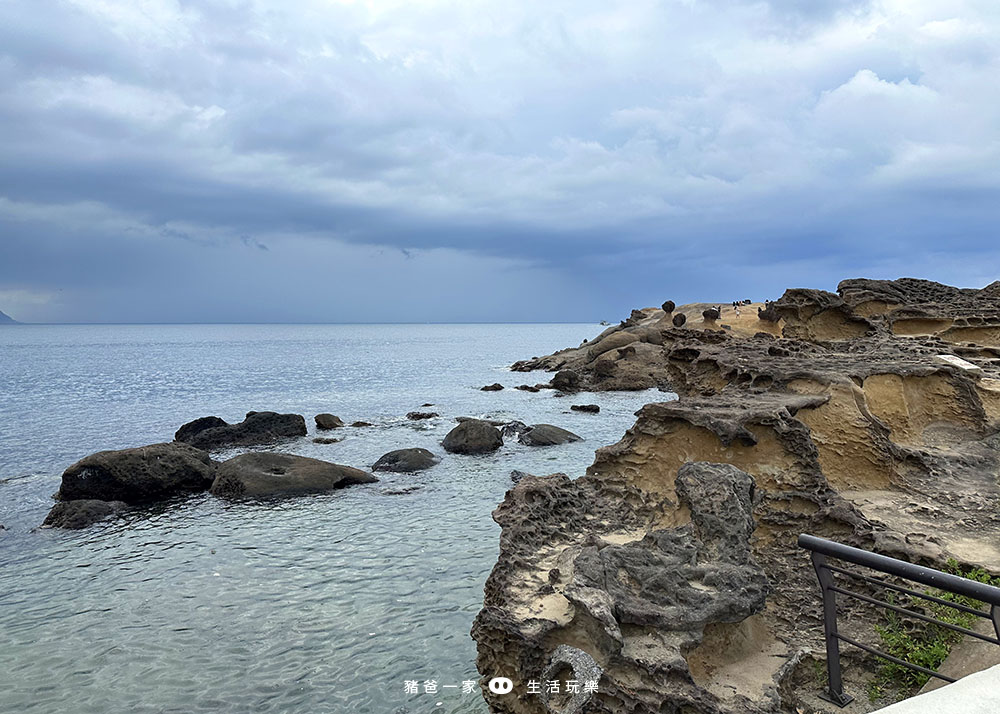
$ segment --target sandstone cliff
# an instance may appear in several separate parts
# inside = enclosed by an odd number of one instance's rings
[[[815,574],[794,539],[804,531],[924,564],[939,565],[948,557],[1000,573],[1000,281],[980,290],[964,290],[922,280],[872,281],[842,281],[836,294],[796,288],[767,306],[743,306],[739,318],[728,305],[717,319],[702,305],[640,310],[590,343],[515,365],[514,370],[559,370],[551,385],[567,391],[660,387],[678,393],[679,400],[646,405],[621,441],[599,450],[586,475],[574,481],[563,475],[523,479],[493,514],[502,529],[500,557],[486,585],[484,606],[474,625],[479,669],[486,676],[501,673],[517,682],[554,678],[554,672],[599,671],[599,690],[585,695],[485,694],[493,711],[513,714],[599,712],[793,712],[801,705],[802,661],[823,648]],[[875,645],[871,616],[849,602],[843,608],[841,630]]]

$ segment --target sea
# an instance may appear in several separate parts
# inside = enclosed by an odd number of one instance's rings
[[[482,603],[483,585],[498,556],[499,529],[490,516],[512,485],[511,472],[583,474],[598,448],[621,439],[641,405],[674,397],[661,392],[559,395],[514,390],[514,385],[547,381],[549,374],[509,372],[511,362],[578,344],[601,333],[598,324],[421,325],[25,325],[0,328],[0,558],[0,713],[88,714],[247,713],[356,714],[485,713],[470,628]],[[239,422],[250,409],[300,413],[309,422],[310,436],[268,448],[365,468],[393,448],[424,447],[443,457],[439,465],[418,474],[379,474],[380,482],[318,495],[266,502],[224,502],[206,493],[132,512],[79,531],[39,529],[66,467],[91,452],[169,441],[181,424],[208,414]],[[555,424],[584,437],[579,443],[539,448],[510,443],[488,456],[449,455],[439,445],[459,415]],[[335,430],[336,444],[314,444],[313,415],[323,412],[373,425]],[[437,418],[414,422],[404,416],[413,410],[438,412]],[[572,412],[573,403],[597,403],[600,414]],[[508,387],[499,393],[479,390],[495,381]],[[220,460],[240,452],[215,453]]]

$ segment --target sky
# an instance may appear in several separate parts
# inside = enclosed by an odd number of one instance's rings
[[[0,0],[0,310],[24,322],[428,322],[619,320],[635,307],[677,302],[778,298],[786,287],[834,288],[842,278],[916,276],[974,288],[1000,279],[1000,4],[993,0],[675,0],[616,2],[608,0]]]

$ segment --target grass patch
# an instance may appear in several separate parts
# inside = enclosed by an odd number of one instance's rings
[[[963,635],[938,625],[917,620],[905,621],[903,616],[890,610],[884,610],[884,623],[875,628],[881,640],[883,651],[911,663],[935,670],[941,665],[953,646]],[[917,611],[947,623],[970,629],[979,618],[971,614],[959,611],[944,605],[905,595],[890,593],[886,601],[897,606]],[[886,661],[879,669],[869,688],[869,697],[879,696],[885,687],[904,688],[920,688],[930,676]],[[993,586],[1000,586],[1000,577],[994,577],[982,569],[963,570],[957,561],[950,558],[943,571]],[[928,588],[924,592],[950,602],[985,611],[985,604],[968,597]]]

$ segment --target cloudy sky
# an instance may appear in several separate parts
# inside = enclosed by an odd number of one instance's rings
[[[570,321],[624,318],[632,307],[663,302],[777,297],[787,285],[833,289],[841,278],[914,276],[977,287],[1000,278],[1000,4],[994,0],[634,0],[0,0],[0,310],[26,321],[188,322],[197,321]]]

